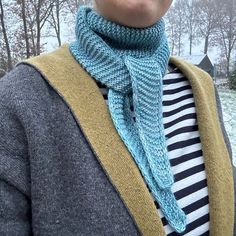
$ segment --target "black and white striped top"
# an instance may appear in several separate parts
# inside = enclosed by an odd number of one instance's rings
[[[192,90],[189,82],[177,68],[173,68],[171,72],[167,73],[163,80],[163,119],[165,131],[165,135],[167,138],[167,144],[170,161],[175,181],[172,187],[172,189],[181,208],[183,209],[187,216],[187,230],[182,234],[177,234],[168,223],[159,207],[157,202],[155,202],[158,212],[162,220],[166,234],[169,236],[177,235],[196,236],[209,235],[209,204],[207,182],[203,157],[197,122],[195,106]],[[108,105],[107,96],[108,88],[97,81],[96,82]]]

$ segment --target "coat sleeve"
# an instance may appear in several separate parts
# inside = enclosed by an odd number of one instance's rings
[[[231,160],[233,161],[233,156],[231,144],[227,133],[226,130],[224,123],[224,120],[223,115],[221,102],[218,91],[215,85],[214,84],[215,88],[215,91],[217,107],[219,118],[221,126],[221,127],[223,134],[226,144],[228,151],[230,155]]]
[[[27,140],[25,132],[19,116],[16,111],[17,104],[13,105],[12,99],[16,98],[16,94],[12,92],[11,88],[16,85],[8,82],[13,78],[14,72],[0,80],[0,235],[11,236],[22,235],[26,236],[31,235],[31,225],[30,192],[30,174],[29,161],[27,147]]]
[[[225,128],[224,122],[222,109],[221,102],[218,91],[215,85],[215,91],[217,107],[219,118],[221,126],[221,127],[224,137],[227,147],[228,150],[230,155],[233,168],[234,180],[234,184],[235,198],[236,200],[236,169],[234,165],[233,164],[233,155],[231,146],[230,141]],[[234,232],[234,236],[236,236],[236,219],[235,221]],[[236,201],[235,203],[235,215],[236,213]],[[235,216],[236,218],[236,215]]]

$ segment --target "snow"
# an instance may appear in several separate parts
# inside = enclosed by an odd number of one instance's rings
[[[222,106],[224,122],[225,124],[226,130],[228,134],[231,144],[233,152],[233,158],[234,166],[236,166],[236,91],[231,90],[227,89],[218,89]]]

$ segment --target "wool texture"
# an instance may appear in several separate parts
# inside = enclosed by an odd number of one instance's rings
[[[106,103],[95,81],[72,56],[67,45],[52,52],[28,59],[25,63],[34,67],[41,73],[46,82],[25,70],[19,70],[15,77],[10,77],[6,86],[2,86],[4,93],[1,97],[15,106],[8,111],[13,112],[19,107],[22,121],[27,127],[27,137],[31,137],[33,143],[30,150],[39,150],[33,161],[31,172],[32,182],[38,187],[38,191],[33,190],[33,196],[37,196],[33,201],[35,207],[35,200],[40,203],[35,211],[40,214],[34,216],[34,233],[41,235],[49,234],[56,235],[73,230],[78,233],[88,235],[95,231],[100,235],[136,235],[129,222],[127,227],[123,224],[117,226],[118,222],[128,222],[124,215],[128,211],[143,236],[166,236],[163,225],[152,198],[136,164],[114,126]],[[224,127],[222,112],[217,113],[220,109],[220,99],[214,96],[216,92],[212,78],[208,74],[197,67],[177,58],[170,57],[170,63],[175,65],[188,79],[191,85],[194,97],[205,165],[209,192],[210,214],[210,236],[233,236],[234,216],[234,190],[232,170],[228,147],[230,147]],[[112,197],[112,191],[123,201],[123,215],[116,206],[118,201]],[[51,220],[55,218],[55,214],[59,216],[64,225],[58,224],[56,229]],[[65,151],[55,152],[55,141],[54,137],[58,137],[58,147],[64,147]],[[101,183],[99,179],[106,172],[107,184]],[[46,94],[39,84],[50,84]],[[69,194],[65,194],[65,183],[69,183],[68,189],[72,189]],[[56,125],[54,129],[44,129],[45,124]],[[76,135],[77,130],[83,132],[84,138]],[[16,216],[21,214],[13,214],[11,210],[3,212]],[[48,108],[52,109],[52,116],[48,116]],[[19,96],[24,107],[18,105]],[[68,104],[63,109],[59,109],[63,103]],[[56,164],[56,170],[52,177],[52,171]],[[60,202],[55,196],[63,196]],[[45,220],[45,211],[50,216]],[[58,98],[52,91],[54,90],[59,94]],[[90,165],[97,163],[98,169]],[[44,164],[43,173],[44,178],[42,178],[42,164]],[[68,109],[73,115],[73,119],[68,113]],[[12,140],[8,142],[10,151]],[[43,197],[38,198],[39,190]],[[7,138],[16,138],[13,134]],[[65,210],[61,211],[62,202]],[[45,180],[51,180],[47,183],[45,188]],[[39,106],[34,106],[37,100]],[[6,171],[12,177],[12,172]],[[58,125],[58,116],[61,120]],[[26,145],[25,152],[29,150]],[[19,86],[11,86],[15,83]],[[9,123],[6,127],[12,127]],[[43,212],[41,206],[45,206]],[[16,223],[12,228],[16,229]],[[1,114],[5,115],[1,109]],[[32,130],[32,126],[37,128]],[[48,205],[48,201],[53,203]],[[82,141],[86,138],[86,142]]]
[[[167,69],[169,58],[169,50],[165,30],[165,24],[162,18],[152,26],[142,29],[126,27],[107,20],[92,9],[88,7],[81,7],[77,15],[76,32],[76,41],[70,45],[70,50],[75,59],[83,66],[92,77],[104,84],[109,88],[108,96],[109,108],[114,125],[118,133],[132,155],[151,191],[154,197],[158,202],[163,213],[171,226],[179,233],[183,232],[186,228],[186,215],[179,206],[175,197],[171,190],[174,180],[170,165],[164,131],[162,112],[162,98],[163,88],[162,81]],[[133,120],[132,113],[130,108],[133,104],[136,122]]]

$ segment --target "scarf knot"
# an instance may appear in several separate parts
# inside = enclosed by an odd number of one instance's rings
[[[145,28],[133,28],[124,26],[107,20],[92,9],[88,7],[81,7],[77,14],[76,33],[76,41],[69,46],[72,54],[75,58],[87,71],[93,78],[108,86],[108,103],[109,109],[115,128],[134,159],[151,191],[153,196],[159,204],[162,211],[170,225],[178,232],[183,232],[186,228],[186,215],[179,206],[175,197],[171,190],[174,180],[169,161],[163,122],[162,111],[162,95],[163,89],[162,79],[166,73],[170,54],[165,31],[165,24],[162,18],[152,26]],[[134,121],[130,106],[133,106],[136,120]]]

